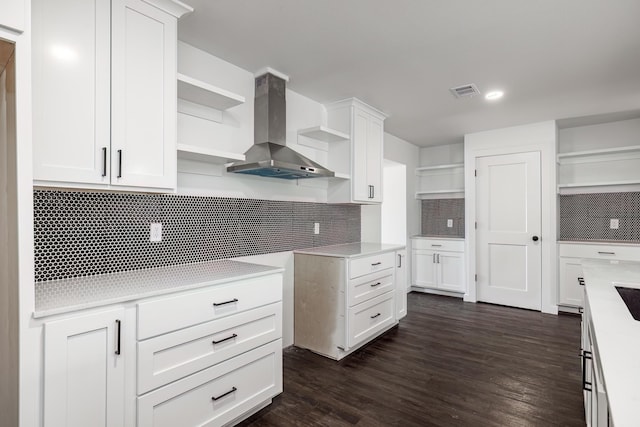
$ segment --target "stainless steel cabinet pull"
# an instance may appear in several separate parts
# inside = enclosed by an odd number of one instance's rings
[[[236,391],[237,391],[237,389],[236,387],[232,387],[232,389],[227,392],[224,393],[216,397],[214,395],[212,398],[213,401],[216,401]]]
[[[431,244],[432,247],[440,247],[443,245],[439,244]]]
[[[116,322],[116,345],[115,354],[120,356],[121,352],[121,320],[117,319]]]
[[[370,316],[372,320],[373,319],[376,318],[382,315],[380,314],[382,313],[378,313],[372,316]]]
[[[372,287],[376,287],[382,284],[380,283],[382,282],[378,282],[370,285]]]
[[[583,359],[582,370],[582,374],[583,390],[591,392],[592,390],[592,383],[586,381],[586,361],[588,360],[592,360],[592,352],[584,350],[582,354]]]
[[[122,176],[122,150],[117,150],[118,158],[118,169],[117,178],[121,178]]]
[[[102,147],[102,176],[105,177],[107,176],[107,147]]]
[[[372,263],[371,266],[377,266],[383,264],[380,262],[375,262],[377,263]]]
[[[213,306],[220,306],[228,304],[235,303],[239,301],[237,298],[234,298],[234,299],[227,301],[219,303],[213,303]]]
[[[400,254],[398,254],[398,268],[401,268],[402,266],[402,255]]]
[[[615,252],[599,251],[598,250],[598,254],[605,255],[615,255]]]
[[[212,344],[217,344],[233,339],[237,337],[237,334],[232,334],[232,335],[217,341],[215,340],[212,341]]]
[[[372,185],[368,185],[369,190],[369,194],[368,198],[374,198],[374,186]]]

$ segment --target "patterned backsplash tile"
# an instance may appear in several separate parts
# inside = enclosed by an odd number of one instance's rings
[[[565,195],[560,195],[560,213],[559,236],[560,240],[594,241],[605,240],[631,242],[640,242],[640,192],[626,192],[622,193],[600,193]],[[619,219],[619,229],[610,229],[610,219]]]
[[[40,281],[220,259],[285,251],[304,248],[360,241],[361,208],[356,205],[333,205],[316,203],[172,195],[34,190],[35,280]],[[162,242],[149,242],[149,227],[152,222],[162,222]],[[314,222],[320,223],[320,234],[313,235]]]
[[[465,237],[465,225],[464,221],[465,213],[465,200],[460,198],[455,199],[436,199],[422,200],[421,208],[421,234],[429,236],[458,237]],[[453,227],[447,227],[447,219],[453,219]]]

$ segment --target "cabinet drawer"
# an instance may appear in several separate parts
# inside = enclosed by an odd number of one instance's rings
[[[172,427],[179,426],[187,427],[208,425],[213,426],[223,425],[232,421],[254,407],[268,400],[282,391],[282,340],[277,340],[171,384],[151,392],[138,398],[138,426]]]
[[[184,328],[255,308],[282,300],[282,274],[275,274],[226,284],[207,288],[203,290],[176,295],[138,304],[138,339],[141,340],[176,330]]]
[[[608,259],[625,260],[640,261],[640,246],[593,245],[573,244],[559,244],[559,256],[564,257],[602,259]]]
[[[356,259],[350,260],[349,277],[351,279],[371,273],[394,267],[395,265],[395,252],[388,252]]]
[[[393,270],[388,269],[377,273],[374,273],[360,277],[356,279],[350,280],[348,290],[348,304],[350,307],[368,300],[379,295],[381,295],[394,289],[394,279]]]
[[[449,251],[464,252],[464,240],[426,239],[412,239],[412,249],[432,250],[443,251]]]
[[[141,394],[216,364],[274,340],[282,337],[282,303],[280,302],[237,314],[143,341],[138,343],[138,394]]]
[[[352,347],[366,340],[395,322],[395,306],[394,293],[393,291],[348,309],[349,331],[349,347]]]

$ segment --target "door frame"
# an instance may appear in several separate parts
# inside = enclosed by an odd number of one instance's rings
[[[541,309],[543,313],[558,314],[557,299],[557,211],[558,207],[556,154],[557,148],[557,129],[555,121],[547,121],[532,124],[465,135],[464,171],[465,175],[465,246],[467,274],[467,291],[464,296],[464,301],[477,303],[477,297],[475,276],[476,272],[476,247],[477,243],[475,225],[476,217],[476,190],[475,173],[476,157],[514,154],[528,152],[540,152],[541,166],[541,252]]]

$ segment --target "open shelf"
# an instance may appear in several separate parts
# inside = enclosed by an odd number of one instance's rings
[[[245,98],[242,96],[182,74],[178,73],[177,77],[178,83],[177,82],[178,98],[197,104],[218,110],[223,111],[241,104],[245,102]]]
[[[622,147],[618,147],[601,149],[580,151],[561,153],[558,154],[557,157],[558,162],[562,164],[564,159],[579,158],[592,158],[593,161],[599,161],[598,157],[601,156],[611,154],[625,153],[636,152],[640,153],[640,146],[624,146]]]
[[[431,166],[419,167],[415,169],[415,172],[418,173],[426,171],[444,170],[451,169],[460,168],[464,167],[464,163],[456,163],[454,164],[448,164]]]
[[[241,154],[211,149],[184,144],[178,144],[177,148],[178,154],[178,158],[203,162],[214,164],[223,164],[235,161],[240,161],[245,160],[244,154]]]
[[[327,127],[323,126],[314,127],[298,130],[298,134],[306,137],[320,141],[329,143],[343,141],[351,139],[349,135]]]
[[[416,198],[421,198],[420,196],[432,195],[437,194],[448,194],[463,193],[466,191],[463,189],[445,189],[441,190],[430,190],[418,191],[414,194],[416,194]]]

